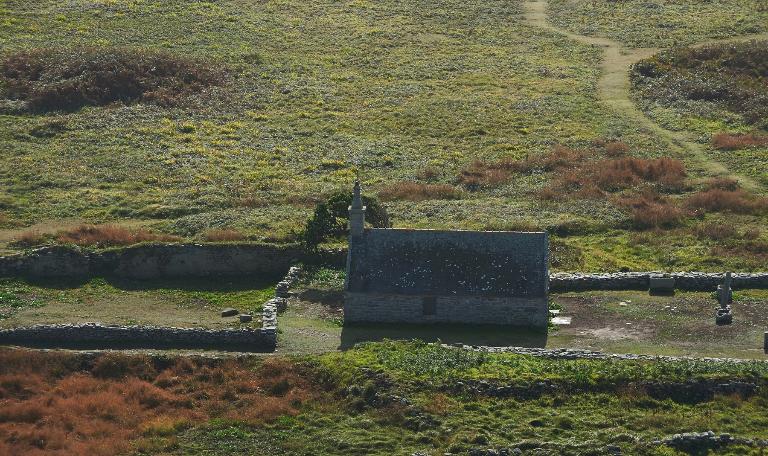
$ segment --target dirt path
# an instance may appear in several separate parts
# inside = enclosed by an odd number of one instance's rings
[[[629,69],[631,65],[640,60],[658,53],[662,49],[656,48],[626,48],[619,42],[606,38],[579,35],[557,27],[548,22],[546,12],[548,4],[546,0],[524,2],[526,14],[525,19],[531,25],[564,35],[578,42],[598,46],[603,49],[604,56],[601,66],[601,76],[598,82],[598,97],[613,111],[629,119],[642,128],[664,139],[673,151],[692,160],[694,165],[702,171],[715,176],[732,176],[739,180],[742,186],[751,190],[759,190],[762,186],[748,177],[734,174],[721,163],[714,160],[708,155],[705,146],[695,141],[688,132],[669,130],[659,125],[640,111],[630,97]],[[710,44],[768,38],[768,33],[716,40],[710,40],[694,46],[701,46]]]

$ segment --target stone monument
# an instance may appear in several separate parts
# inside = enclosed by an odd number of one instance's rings
[[[717,291],[718,300],[720,305],[716,310],[716,325],[728,325],[732,323],[733,319],[731,310],[732,294],[731,284],[732,280],[731,272],[727,272],[725,276],[723,284],[719,285]]]

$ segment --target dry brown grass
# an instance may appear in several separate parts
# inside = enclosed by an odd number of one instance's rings
[[[740,186],[739,182],[736,179],[719,177],[710,179],[706,182],[706,189],[717,189],[729,191],[733,191],[737,190]]]
[[[242,233],[236,230],[232,229],[215,229],[206,231],[203,235],[203,240],[210,242],[236,242],[245,240],[246,236]]]
[[[712,137],[712,145],[715,149],[722,150],[736,150],[757,147],[768,147],[768,136],[764,135],[750,134],[744,134],[734,135],[726,133],[718,133]]]
[[[476,160],[462,170],[458,178],[458,182],[470,191],[474,191],[484,188],[496,187],[509,181],[513,173],[536,173],[549,172],[572,167],[586,159],[586,153],[558,145],[553,148],[549,153],[527,157],[521,160],[507,159],[489,163]]]
[[[577,198],[582,199],[597,199],[605,197],[609,193],[635,187],[652,185],[661,191],[674,192],[681,191],[685,186],[686,171],[684,165],[678,160],[668,158],[652,159],[626,158],[599,160],[576,163],[564,168],[553,176],[549,186],[540,192],[541,196],[546,199]]]
[[[154,233],[144,229],[128,229],[114,225],[82,225],[73,229],[58,233],[56,238],[59,243],[86,246],[102,247],[131,245],[143,242],[177,242],[182,240],[179,237],[165,234]]]
[[[685,212],[673,204],[666,198],[662,196],[650,189],[645,189],[637,195],[621,198],[617,201],[618,205],[628,208],[631,213],[632,224],[634,228],[640,229],[663,228],[669,228],[679,225],[685,216]]]
[[[15,246],[25,248],[37,246],[44,244],[47,240],[46,236],[41,233],[37,231],[32,230],[21,233],[15,236],[11,244]]]
[[[550,200],[573,197],[583,199],[591,199],[602,198],[608,193],[639,186],[651,184],[661,191],[678,192],[685,188],[686,171],[683,162],[672,158],[646,159],[622,156],[630,149],[626,144],[619,142],[610,142],[602,144],[607,155],[619,158],[595,159],[596,151],[581,151],[562,146],[556,146],[549,153],[526,158],[522,160],[502,160],[492,163],[476,161],[462,171],[459,177],[459,183],[471,190],[497,186],[508,181],[513,173],[553,173],[550,185],[539,191],[539,198]]]
[[[384,188],[379,191],[379,198],[384,201],[404,200],[413,201],[455,199],[460,199],[462,195],[460,190],[450,185],[444,184],[427,184],[409,181],[405,181],[392,184]]]
[[[627,154],[630,149],[628,145],[619,141],[615,141],[606,143],[604,147],[606,155],[610,157],[621,157]]]
[[[760,214],[768,211],[768,198],[754,196],[742,189],[730,190],[725,190],[718,188],[711,188],[696,193],[689,197],[686,203],[691,209],[701,212],[728,212],[740,214]]]
[[[147,357],[132,357],[114,354],[98,357],[93,364],[75,355],[18,350],[1,350],[0,355],[0,455],[112,455],[130,450],[132,442],[143,437],[171,436],[180,429],[213,418],[236,418],[256,425],[271,421],[280,416],[296,414],[304,402],[320,394],[292,362],[281,359],[267,359],[262,366],[255,370],[242,361],[232,360],[223,361],[181,358],[170,365],[160,366]]]
[[[738,238],[739,234],[738,230],[732,225],[723,223],[709,223],[697,227],[694,231],[697,237],[704,239],[710,239],[719,241]]]

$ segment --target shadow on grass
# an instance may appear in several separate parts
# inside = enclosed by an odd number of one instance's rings
[[[487,325],[443,325],[383,324],[369,325],[344,326],[342,330],[340,349],[345,350],[351,348],[358,343],[372,341],[380,341],[385,339],[400,340],[409,340],[416,339],[431,342],[439,341],[450,344],[459,343],[469,345],[500,346],[510,346],[536,348],[542,348],[546,346],[548,334],[546,330],[538,330],[522,327],[518,327]]]
[[[229,292],[265,289],[275,285],[282,277],[278,275],[273,276],[266,275],[255,277],[217,277],[152,279],[148,280],[129,279],[117,277],[55,278],[38,279],[32,278],[23,279],[27,284],[37,287],[58,290],[78,289],[93,281],[102,280],[111,286],[121,290],[130,291],[155,290],[165,289],[191,291],[216,292]]]

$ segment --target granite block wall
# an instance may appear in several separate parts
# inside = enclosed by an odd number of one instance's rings
[[[345,296],[344,313],[345,324],[364,323],[407,323],[418,324],[441,323],[480,324],[537,327],[546,327],[548,319],[548,306],[546,297],[527,298],[510,298],[467,296],[438,296],[425,298],[421,296],[347,292]],[[425,305],[428,311],[425,315]]]

